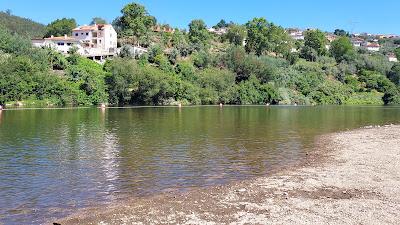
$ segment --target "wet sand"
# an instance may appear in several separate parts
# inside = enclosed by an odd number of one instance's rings
[[[302,164],[284,171],[279,172],[273,175],[222,186],[200,189],[181,194],[172,193],[145,198],[129,200],[123,203],[106,207],[88,209],[64,219],[52,222],[63,224],[398,224],[400,220],[400,126],[386,126],[382,127],[361,128],[357,130],[327,135],[318,138],[315,149]]]

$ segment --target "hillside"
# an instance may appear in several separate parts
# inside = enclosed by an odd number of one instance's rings
[[[16,33],[22,36],[29,37],[29,38],[38,37],[43,37],[43,36],[45,32],[45,25],[32,21],[32,20],[8,14],[4,12],[0,12],[0,25],[4,25],[7,29],[13,33]]]

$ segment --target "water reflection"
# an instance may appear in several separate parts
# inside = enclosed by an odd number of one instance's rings
[[[192,107],[113,109],[33,110],[0,112],[0,204],[0,215],[6,215],[0,221],[7,224],[38,223],[49,217],[64,215],[79,208],[132,196],[152,194],[172,189],[183,190],[192,187],[220,184],[235,180],[268,173],[274,169],[283,167],[302,158],[311,147],[315,136],[324,133],[353,128],[373,124],[398,123],[400,118],[400,108],[394,107],[224,107]]]

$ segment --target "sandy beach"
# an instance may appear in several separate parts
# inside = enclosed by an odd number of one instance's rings
[[[279,172],[267,177],[263,177],[218,187],[205,188],[181,194],[166,194],[157,196],[126,201],[122,204],[112,205],[102,208],[89,209],[61,220],[51,222],[56,222],[60,224],[190,224],[398,224],[400,220],[400,126],[367,127],[366,128],[318,137],[315,149],[301,165]]]

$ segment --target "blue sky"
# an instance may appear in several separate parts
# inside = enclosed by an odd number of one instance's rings
[[[348,31],[391,34],[393,33],[400,34],[400,14],[398,10],[400,6],[400,0],[382,0],[378,1],[366,0],[248,0],[242,1],[230,0],[138,0],[138,2],[146,6],[147,10],[162,23],[168,23],[175,27],[186,28],[188,23],[193,19],[202,18],[210,27],[222,18],[243,24],[254,17],[264,17],[276,24],[286,27],[313,28],[319,28],[326,31],[332,31],[336,28],[342,28]],[[120,14],[120,9],[126,4],[133,1],[125,0],[71,0],[65,1],[43,0],[0,0],[0,10],[11,9],[13,14],[29,18],[46,24],[58,18],[66,17],[75,18],[79,24],[89,24],[92,17],[99,16],[111,21]]]

